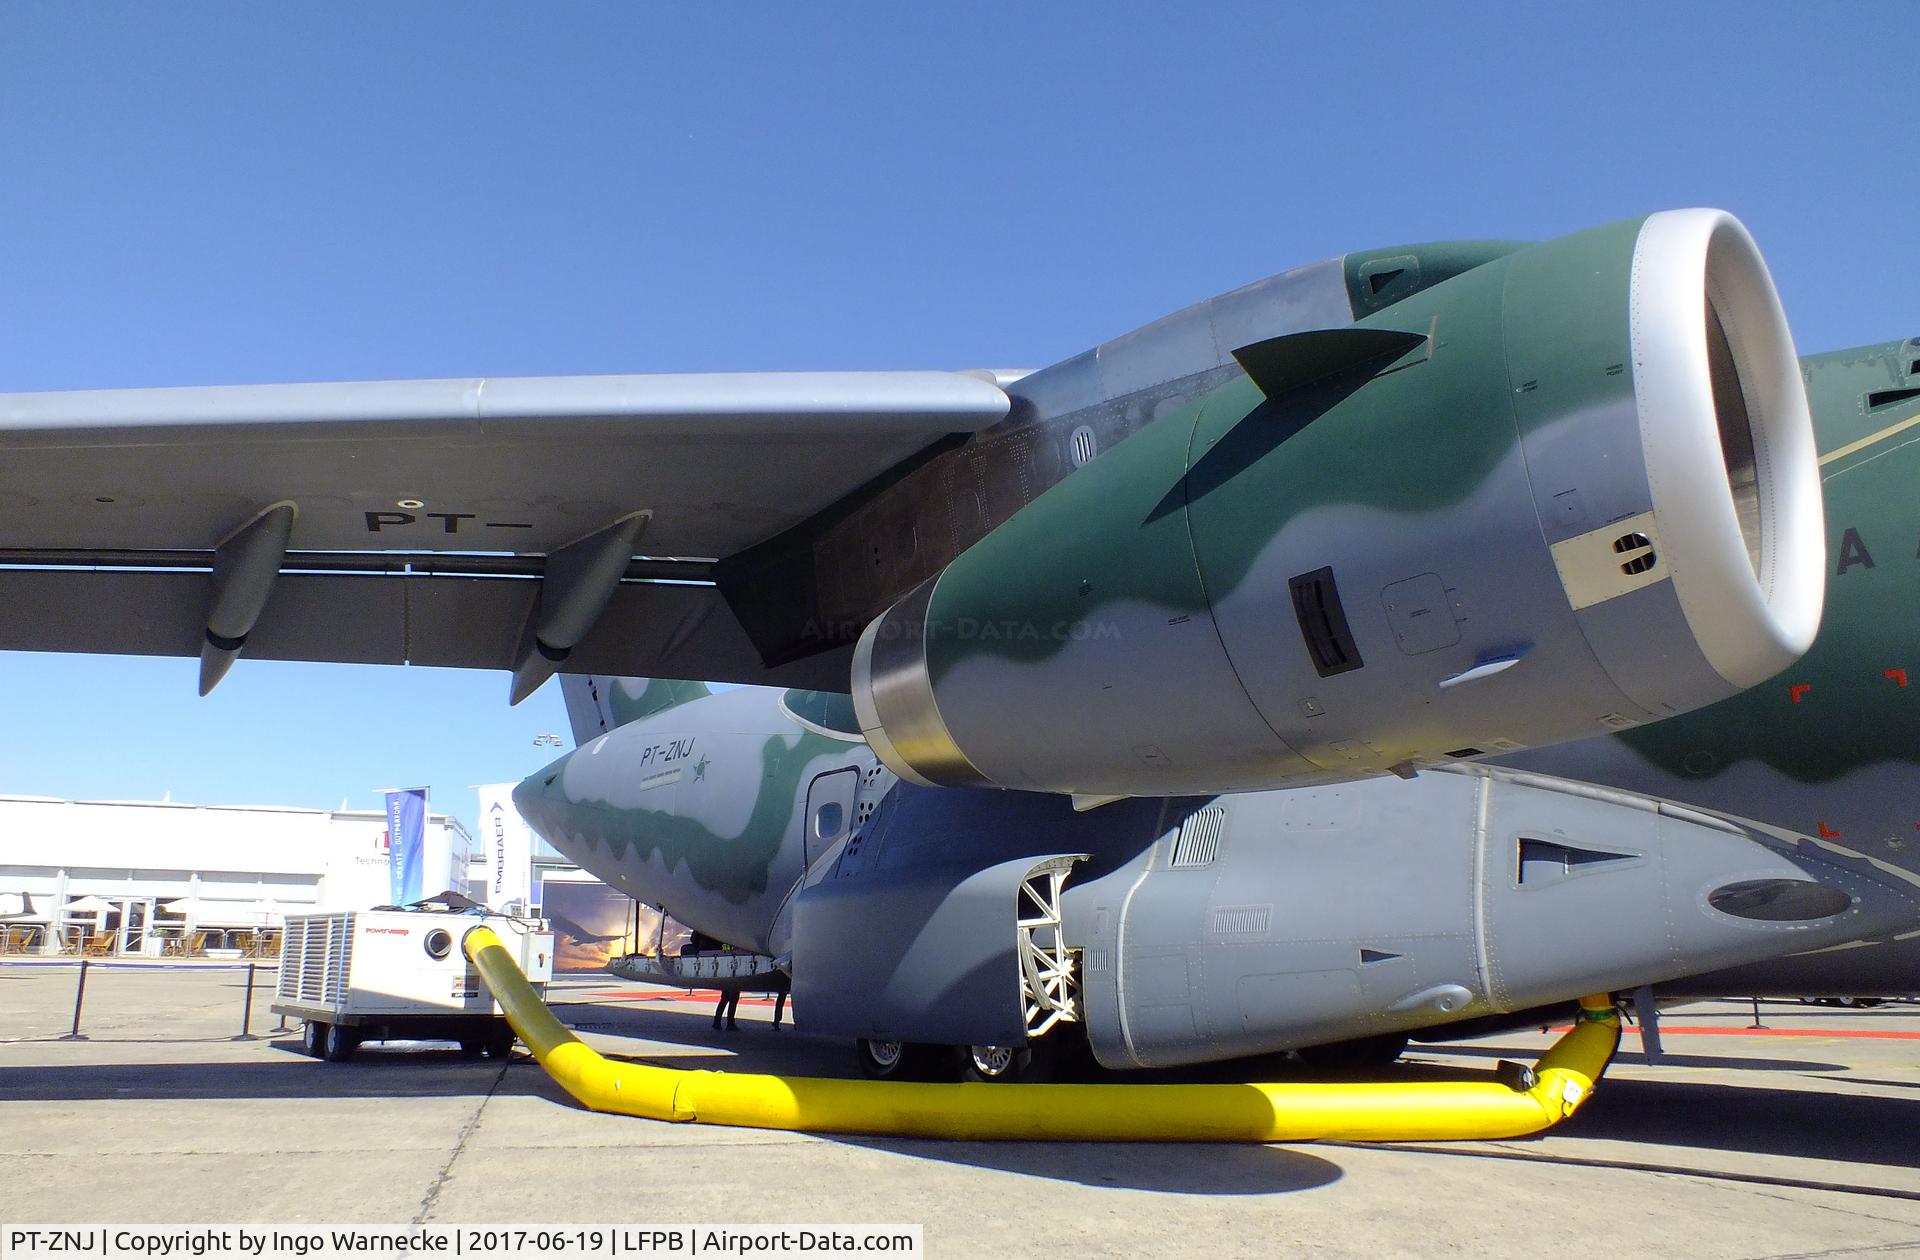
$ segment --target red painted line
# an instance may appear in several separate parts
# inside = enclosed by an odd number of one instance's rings
[[[1661,1035],[1708,1035],[1752,1037],[1795,1037],[1814,1038],[1920,1040],[1920,1031],[1874,1030],[1846,1030],[1768,1027],[1759,1029],[1744,1027],[1669,1025],[1662,1022],[1660,1029]],[[1637,1035],[1643,1031],[1637,1027],[1631,1027],[1623,1030]],[[1568,1032],[1566,1025],[1550,1030],[1556,1033]]]
[[[1790,695],[1792,703],[1799,703],[1803,695],[1811,689],[1811,684],[1795,684],[1790,686]]]
[[[1894,680],[1899,687],[1904,688],[1908,686],[1908,679],[1907,672],[1903,667],[1884,671],[1884,677]]]
[[[717,1002],[720,995],[717,990],[694,990],[685,992],[625,991],[597,993],[592,995],[594,1000],[656,1001],[683,1002]],[[743,996],[740,1001],[742,1005],[774,1006],[776,998],[751,998]]]
[[[1821,838],[1831,839],[1840,838],[1842,833],[1836,830],[1831,830],[1823,820],[1818,823],[1818,833]]]

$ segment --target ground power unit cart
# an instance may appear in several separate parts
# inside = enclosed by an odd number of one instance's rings
[[[507,1056],[515,1036],[462,947],[466,933],[478,926],[492,928],[537,988],[551,979],[554,939],[543,921],[490,913],[413,910],[375,910],[287,916],[274,1013],[303,1020],[303,1049],[312,1056],[335,1062],[346,1060],[364,1041],[443,1040],[456,1041],[466,1055]]]

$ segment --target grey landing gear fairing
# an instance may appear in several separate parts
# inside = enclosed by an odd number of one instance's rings
[[[1026,1040],[1024,1044],[942,1046],[861,1038],[855,1048],[863,1074],[872,1079],[929,1080],[944,1076],[965,1081],[990,1083],[1041,1082],[1053,1079],[1061,1056],[1061,1040],[1075,1031],[1059,1026],[1080,1024],[1079,952],[1067,946],[1063,929],[1062,891],[1078,857],[1059,857],[1038,864],[1024,877],[1017,894],[1015,933]]]

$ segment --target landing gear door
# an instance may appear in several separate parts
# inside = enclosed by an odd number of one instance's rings
[[[818,860],[849,834],[860,776],[859,769],[850,767],[817,775],[809,786],[803,830],[805,866],[810,871]]]

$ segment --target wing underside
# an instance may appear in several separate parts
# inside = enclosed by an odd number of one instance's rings
[[[880,372],[540,378],[161,389],[0,396],[0,649],[335,660],[516,669],[516,696],[555,669],[845,687],[841,653],[769,672],[712,584],[710,564],[789,528],[928,449],[1004,419],[1009,402],[990,373]]]

